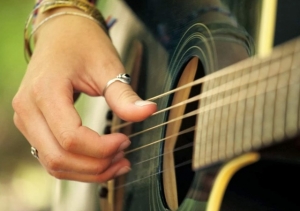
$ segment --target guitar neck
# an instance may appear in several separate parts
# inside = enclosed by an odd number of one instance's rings
[[[195,169],[228,159],[246,152],[260,149],[270,145],[288,140],[296,136],[299,131],[299,117],[300,105],[299,101],[300,87],[300,37],[283,45],[276,48],[270,56],[262,58],[257,57],[246,60],[230,67],[210,75],[205,78],[202,87],[202,93],[200,96],[200,107],[197,112],[199,113],[194,148],[193,168]]]

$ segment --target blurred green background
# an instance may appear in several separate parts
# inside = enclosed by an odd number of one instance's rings
[[[1,0],[0,3],[0,94],[1,98],[0,107],[0,211],[44,211],[48,210],[51,202],[51,186],[53,186],[54,181],[41,167],[38,161],[31,156],[30,151],[30,146],[21,134],[15,127],[12,120],[13,112],[11,105],[11,101],[14,95],[17,91],[19,85],[26,70],[26,63],[24,58],[23,43],[23,33],[25,22],[34,4],[34,0]]]

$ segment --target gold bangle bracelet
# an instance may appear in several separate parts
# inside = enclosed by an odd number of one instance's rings
[[[45,23],[50,20],[56,17],[66,15],[71,15],[83,17],[91,20],[100,25],[100,23],[95,19],[89,15],[83,13],[71,12],[58,12],[60,13],[56,13],[42,20],[32,31],[29,37],[29,40],[35,32]]]
[[[88,2],[81,0],[56,0],[54,1],[49,1],[43,2],[40,8],[40,12],[43,13],[44,13],[47,11],[49,11],[56,8],[69,7],[74,7],[79,9],[87,14],[91,16],[95,19],[99,21],[103,26],[103,28],[108,35],[108,29],[107,29],[105,21],[99,10],[93,5]]]

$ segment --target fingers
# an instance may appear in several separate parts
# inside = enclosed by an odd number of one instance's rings
[[[106,170],[106,171],[99,175],[84,175],[79,173],[59,172],[49,173],[53,176],[59,179],[64,179],[80,181],[85,182],[104,182],[116,177],[127,173],[130,171],[130,167],[128,167],[128,163],[130,163],[126,160],[124,159],[118,163],[114,165],[110,168]]]
[[[119,152],[114,156],[104,159],[98,159],[82,155],[74,154],[67,151],[63,150],[54,137],[41,116],[33,111],[32,117],[28,120],[35,125],[38,123],[38,127],[32,127],[32,125],[25,125],[20,117],[15,113],[14,119],[15,123],[18,128],[36,149],[38,149],[39,156],[39,160],[49,173],[57,178],[74,180],[88,182],[105,181],[113,178],[123,173],[127,173],[130,169],[130,163],[124,158],[124,152]]]
[[[121,134],[117,134],[106,136],[100,136],[93,131],[85,127],[81,126],[80,119],[68,97],[59,97],[60,95],[54,91],[53,93],[45,92],[43,96],[38,93],[40,92],[35,91],[33,96],[29,96],[17,94],[13,102],[13,106],[16,113],[14,119],[15,123],[18,128],[24,135],[30,143],[33,146],[38,150],[39,160],[41,163],[50,174],[59,178],[89,182],[100,181],[111,179],[115,176],[130,170],[130,163],[124,157],[123,149],[125,140],[125,147],[129,145],[127,137]],[[58,141],[53,131],[58,130],[57,134],[64,134],[59,137],[74,137],[72,138],[64,138]],[[65,90],[58,88],[61,86],[52,86],[56,88],[48,90],[54,90],[57,88],[61,91],[62,96],[68,96]],[[57,99],[45,98],[44,96],[56,96]],[[69,133],[74,133],[74,136],[65,135]],[[43,115],[42,110],[44,109],[48,110]],[[68,144],[62,145],[64,139]],[[47,103],[50,102],[56,102],[52,105]],[[63,87],[70,87],[64,84]],[[61,102],[66,104],[59,104]]]
[[[34,97],[32,96],[45,119],[49,128],[53,134],[55,138],[60,144],[63,149],[69,152],[75,153],[97,158],[105,158],[113,155],[123,150],[129,146],[130,142],[126,136],[122,134],[113,134],[105,136],[101,136],[96,132],[88,128],[81,125],[81,120],[73,105],[72,94],[72,85],[67,79],[63,82],[52,82],[53,89],[46,89],[47,83],[38,86],[38,90],[44,90],[43,92],[35,91]]]

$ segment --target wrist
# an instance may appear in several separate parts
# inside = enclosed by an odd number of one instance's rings
[[[59,14],[65,12],[74,12],[80,14],[84,14],[86,13],[77,8],[65,7],[67,8],[57,8],[47,11],[43,13],[38,14],[36,17],[35,23],[35,27],[39,25],[43,21],[52,16],[56,14]],[[45,28],[47,27],[45,23],[45,25],[34,32],[33,36],[34,42],[36,42],[39,36],[40,32],[42,32],[44,27]],[[62,17],[57,17],[62,20],[57,21],[60,22],[61,22],[65,25],[68,26],[69,23]],[[50,22],[56,22],[55,19],[57,18],[52,18],[54,19]],[[52,23],[49,22],[47,25]],[[88,21],[90,20],[85,20]]]
[[[32,53],[30,45],[30,39],[34,34],[35,43],[39,35],[38,31],[47,23],[52,22],[56,19],[60,19],[64,16],[75,16],[91,20],[95,22],[102,28],[104,32],[108,35],[108,29],[105,21],[100,12],[94,5],[87,1],[83,0],[51,0],[53,1],[48,0],[42,1],[42,0],[37,3],[26,24],[24,36],[25,38],[25,49],[28,57],[30,57]],[[31,22],[33,25],[31,33],[28,32],[28,29]],[[64,25],[67,27],[69,25]]]

